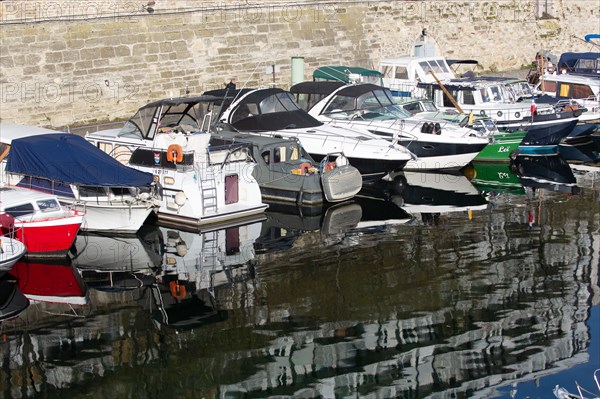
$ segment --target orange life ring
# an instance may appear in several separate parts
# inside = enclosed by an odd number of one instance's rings
[[[169,283],[170,291],[171,294],[174,298],[179,299],[184,299],[186,296],[186,289],[185,285],[180,285],[178,281],[172,281]]]
[[[181,163],[183,160],[183,151],[181,146],[177,144],[172,144],[168,147],[167,154],[167,161],[170,162]]]
[[[301,174],[303,175],[308,173],[308,170],[313,167],[312,166],[310,163],[306,162],[299,165],[300,173]]]

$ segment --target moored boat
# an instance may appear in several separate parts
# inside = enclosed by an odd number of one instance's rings
[[[239,143],[216,146],[210,145],[211,134],[207,132],[209,125],[202,125],[211,118],[204,119],[205,113],[201,113],[200,100],[196,96],[159,100],[142,106],[130,120],[121,128],[88,133],[85,138],[95,146],[130,167],[153,175],[161,190],[161,200],[157,215],[160,224],[199,229],[206,226],[227,225],[245,219],[259,218],[268,206],[262,200],[259,186],[252,174],[256,165],[246,144]]]
[[[88,143],[83,137],[65,133],[30,134],[30,126],[12,126],[8,127],[0,126],[1,133],[9,132],[10,141],[5,141],[7,137],[0,137],[0,141],[9,146],[8,155],[1,165],[3,169],[3,181],[15,186],[23,187],[56,195],[61,202],[86,214],[81,227],[82,231],[108,231],[115,233],[132,234],[136,232],[151,213],[155,211],[158,194],[151,174],[141,172],[122,165],[111,157]]]
[[[15,263],[26,253],[26,249],[25,245],[16,239],[4,236],[0,236],[0,276],[12,268]]]
[[[64,207],[55,195],[45,193],[23,188],[2,186],[0,190],[0,222],[2,233],[16,238],[26,246],[28,256],[65,256],[73,244],[84,218],[84,214],[76,210]]]
[[[290,93],[277,88],[251,90],[239,93],[238,98],[220,115],[220,121],[230,124],[237,130],[255,135],[298,139],[302,145],[315,161],[320,162],[331,154],[343,154],[350,164],[359,170],[364,180],[377,180],[389,173],[403,168],[409,160],[414,159],[414,155],[404,147],[392,143],[364,130],[358,131],[346,126],[323,124],[298,106]]]
[[[459,169],[467,164],[488,144],[488,140],[479,136],[477,131],[446,121],[432,119],[416,118],[410,113],[397,105],[389,89],[371,84],[343,84],[339,82],[303,82],[295,85],[290,89],[299,104],[305,107],[310,114],[322,122],[334,127],[353,129],[384,138],[393,144],[401,145],[413,153],[417,158],[411,160],[404,166],[403,170],[426,170]]]

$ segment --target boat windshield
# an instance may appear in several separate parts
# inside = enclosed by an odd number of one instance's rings
[[[478,119],[480,120],[475,120],[472,125],[471,128],[481,133],[487,133],[487,134],[496,132],[497,128],[493,120],[489,119]]]
[[[363,119],[380,120],[389,120],[406,118],[412,116],[412,114],[395,103],[389,90],[374,90],[362,94],[357,97],[342,95],[337,95],[333,97],[323,112],[323,114],[336,119],[353,119],[359,117]]]
[[[515,82],[507,85],[506,88],[514,98],[514,101],[518,101],[519,99],[532,98],[533,96],[532,90],[528,82],[524,81],[518,81],[520,82]]]
[[[258,113],[263,114],[275,113],[280,112],[287,112],[301,110],[298,106],[294,101],[292,95],[288,92],[279,92],[267,97],[261,101],[258,105],[258,110],[250,111],[255,117]]]

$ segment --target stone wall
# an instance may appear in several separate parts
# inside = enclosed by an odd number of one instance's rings
[[[590,51],[590,45],[579,38],[589,33],[597,33],[600,16],[600,2],[587,0],[450,1],[306,1],[230,2],[146,0],[82,1],[0,1],[0,121],[59,127],[126,119],[142,104],[158,98],[200,93],[204,90],[222,87],[233,76],[238,77],[238,86],[276,85],[288,88],[291,77],[291,57],[304,57],[304,76],[309,79],[314,68],[324,65],[348,65],[376,67],[380,58],[409,53],[424,27],[441,54],[451,58],[477,58],[484,70],[499,71],[521,68],[532,61],[537,51],[544,48],[558,55],[565,51]],[[276,68],[275,76],[271,73],[273,64]]]

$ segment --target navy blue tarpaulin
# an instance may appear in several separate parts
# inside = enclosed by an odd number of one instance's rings
[[[65,183],[93,186],[132,187],[149,186],[153,180],[153,175],[123,165],[87,141],[82,136],[60,133],[31,136],[13,140],[7,160],[6,168],[8,172],[47,179]]]

